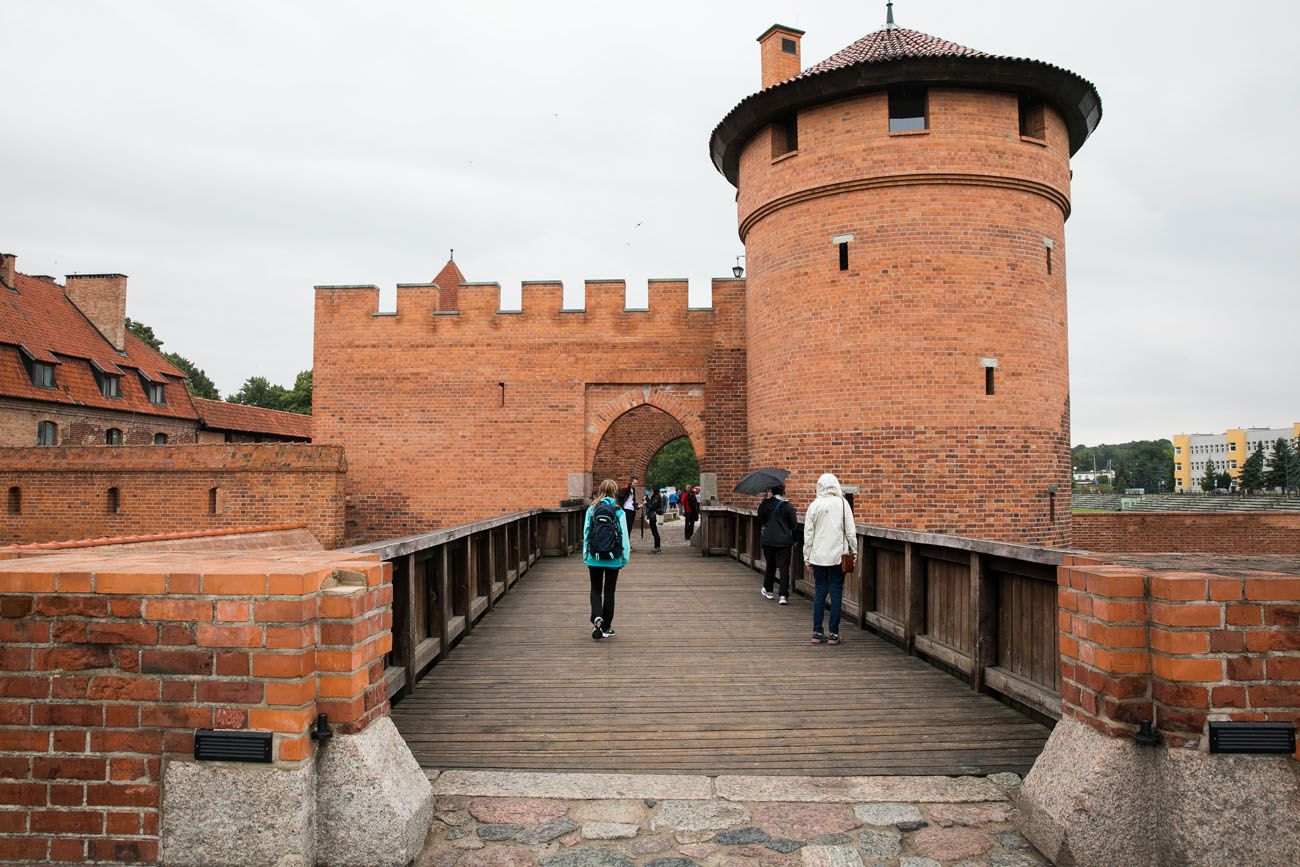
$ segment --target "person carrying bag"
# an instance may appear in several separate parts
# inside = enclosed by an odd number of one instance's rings
[[[810,644],[841,644],[839,629],[842,614],[843,584],[846,567],[852,570],[856,566],[857,536],[851,510],[844,498],[837,477],[828,472],[818,478],[816,497],[806,512],[803,553],[805,562],[814,579],[813,630]],[[829,634],[822,630],[828,596],[830,601]]]

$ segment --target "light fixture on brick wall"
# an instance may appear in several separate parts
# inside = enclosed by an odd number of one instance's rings
[[[740,261],[746,257],[743,254],[736,257],[736,264],[732,267],[732,272],[735,278],[740,280],[744,275],[744,268]]]

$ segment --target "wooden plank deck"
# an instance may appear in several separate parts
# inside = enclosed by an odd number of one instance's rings
[[[587,622],[588,578],[577,556],[540,560],[455,649],[426,675],[414,693],[394,707],[393,719],[423,767],[560,771],[852,775],[1026,773],[1044,745],[1049,730],[845,620],[842,646],[810,646],[811,601],[796,595],[786,607],[759,596],[760,576],[727,558],[701,558],[695,549],[668,546],[659,557],[638,552],[620,576],[614,638],[593,642]]]

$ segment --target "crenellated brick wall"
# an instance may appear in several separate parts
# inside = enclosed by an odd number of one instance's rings
[[[344,484],[346,465],[341,447],[280,443],[118,447],[0,448],[0,545],[59,540],[218,529],[263,524],[305,524],[326,549],[343,544]]]
[[[276,764],[292,767],[314,756],[308,727],[323,712],[341,733],[358,732],[389,709],[383,677],[384,655],[391,647],[391,567],[367,555],[323,552],[287,554],[99,553],[90,551],[4,562],[0,577],[0,861],[58,861],[157,862],[163,764],[192,760],[195,728],[271,731]]]
[[[1252,554],[1300,555],[1300,512],[1163,512],[1083,513],[1074,515],[1072,545],[1079,549],[1098,552],[1175,552]]]
[[[1059,571],[1062,712],[1108,734],[1130,738],[1142,722],[1151,722],[1169,745],[1200,746],[1209,719],[1300,722],[1300,576],[1243,569],[1225,569],[1212,572],[1179,572],[1106,564],[1092,558],[1071,555]]]

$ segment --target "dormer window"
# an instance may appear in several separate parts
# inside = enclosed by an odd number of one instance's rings
[[[773,159],[798,151],[798,132],[797,115],[790,115],[782,119],[774,122],[772,126],[772,155]]]
[[[102,396],[110,398],[121,398],[120,381],[120,376],[104,373],[96,372],[96,379]]]
[[[154,383],[152,382],[147,384],[147,393],[151,403],[157,405],[163,405],[166,403],[165,394],[165,385],[162,383]]]
[[[1021,136],[1043,141],[1046,137],[1046,130],[1045,109],[1042,101],[1026,95],[1021,95],[1019,99],[1019,123]]]
[[[55,373],[55,366],[52,364],[33,360],[28,362],[28,370],[31,381],[35,387],[52,389],[56,388]]]

